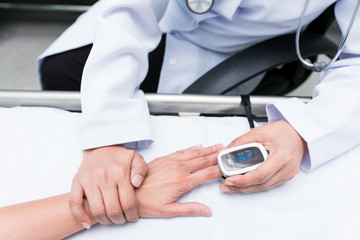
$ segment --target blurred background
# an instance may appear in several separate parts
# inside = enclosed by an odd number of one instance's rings
[[[37,71],[37,58],[65,29],[73,23],[80,14],[97,0],[81,0],[65,1],[31,0],[23,1],[19,0],[17,1],[0,1],[0,90],[40,90],[40,86]],[[297,89],[289,94],[292,96],[311,96],[314,86],[318,82],[319,74],[314,72],[307,81]],[[331,39],[337,43],[340,39],[340,32],[335,22],[329,30],[327,34]],[[322,56],[323,60],[329,61],[326,57]]]

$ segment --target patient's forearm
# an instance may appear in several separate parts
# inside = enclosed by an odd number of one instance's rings
[[[203,183],[213,180],[222,176],[219,166],[213,166],[217,161],[218,150],[222,149],[222,145],[216,145],[205,148],[199,145],[188,149],[182,150],[166,156],[158,158],[149,163],[149,169],[148,174],[143,183],[140,187],[136,189],[136,194],[140,216],[144,218],[163,217],[168,218],[178,216],[211,216],[211,211],[209,207],[199,203],[176,203],[178,198],[195,187]],[[12,240],[16,239],[27,240],[61,239],[70,235],[83,229],[82,225],[75,220],[69,205],[69,193],[49,198],[0,208],[0,239]],[[88,203],[84,198],[84,207],[90,217],[91,216]],[[92,224],[97,223],[92,217]]]
[[[16,239],[34,239],[38,240],[47,239],[61,239],[83,229],[83,226],[76,221],[71,212],[69,205],[69,193],[57,196],[25,203],[23,203],[6,207],[0,208],[0,239],[5,239],[9,240]],[[87,202],[85,202],[86,209],[89,210]],[[93,224],[96,222],[92,219]]]

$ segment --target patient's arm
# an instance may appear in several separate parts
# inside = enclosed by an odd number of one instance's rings
[[[199,203],[176,203],[175,201],[182,195],[196,186],[221,176],[221,173],[218,167],[213,166],[216,162],[217,153],[222,146],[213,146],[207,148],[195,147],[177,152],[166,156],[158,158],[149,163],[149,170],[148,175],[141,187],[136,190],[136,195],[138,202],[141,217],[171,217],[179,215],[189,215],[210,216],[211,212],[208,207]],[[9,240],[16,239],[61,239],[83,229],[83,226],[76,221],[71,212],[68,201],[69,199],[69,193],[57,196],[48,198],[1,208],[0,209],[0,239],[5,239]],[[87,202],[84,201],[86,211],[91,215]],[[92,218],[92,224],[97,223]]]
[[[83,229],[82,225],[76,221],[71,212],[68,201],[69,201],[69,194],[63,194],[61,195],[48,198],[1,208],[0,209],[0,239],[7,239],[11,240],[20,239],[36,239],[40,240],[45,239],[61,239]],[[88,213],[89,206],[86,201],[83,202]],[[96,223],[93,219],[92,223]]]

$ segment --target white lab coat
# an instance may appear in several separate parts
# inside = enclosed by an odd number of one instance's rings
[[[85,13],[54,42],[39,58],[39,63],[46,56],[93,43],[93,47],[85,67],[82,80],[81,92],[83,116],[83,145],[85,149],[121,143],[125,143],[130,147],[146,147],[152,141],[148,110],[143,92],[139,90],[139,86],[148,71],[147,54],[155,48],[160,40],[161,32],[167,32],[166,50],[158,89],[159,93],[180,93],[196,79],[211,68],[231,55],[256,43],[279,35],[295,31],[305,0],[216,0],[212,11],[203,15],[192,14],[186,7],[185,0],[101,0]],[[309,170],[349,150],[360,143],[360,63],[360,14],[358,14],[341,59],[333,64],[321,74],[320,82],[315,88],[312,100],[307,105],[295,98],[267,105],[269,122],[285,119],[295,128],[308,144],[309,153],[304,157],[301,166],[303,170]],[[335,9],[336,17],[342,32],[346,32],[355,4],[355,0],[338,0]],[[310,4],[303,20],[305,26],[336,0],[313,0]]]

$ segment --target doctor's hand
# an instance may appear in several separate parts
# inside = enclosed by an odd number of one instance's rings
[[[139,215],[134,187],[139,187],[142,183],[147,173],[148,168],[142,156],[134,151],[116,145],[87,150],[84,151],[83,161],[78,171],[73,180],[70,198],[70,206],[74,216],[85,228],[89,228],[91,224],[90,218],[84,209],[83,204],[84,197],[86,197],[89,204],[91,214],[98,223],[105,224],[112,224],[110,223],[122,224],[128,221],[133,222],[137,220]]]
[[[217,158],[218,152],[223,148],[222,144],[204,148],[199,145],[188,149],[182,150],[166,156],[158,158],[149,163],[149,172],[142,185],[136,189],[136,195],[138,202],[138,208],[140,213],[140,217],[147,218],[157,217],[168,218],[178,216],[211,216],[211,212],[210,208],[203,204],[191,202],[183,203],[177,203],[176,200],[181,196],[195,187],[201,184],[222,176],[219,166],[214,166],[217,162]]]
[[[306,143],[290,124],[286,121],[278,121],[263,126],[257,127],[232,141],[228,146],[231,147],[248,143],[255,142],[261,143],[270,153],[267,159],[254,170],[243,175],[239,175],[228,177],[220,187],[220,190],[225,193],[246,193],[257,192],[267,190],[291,180],[299,171],[301,161],[307,149]]]

